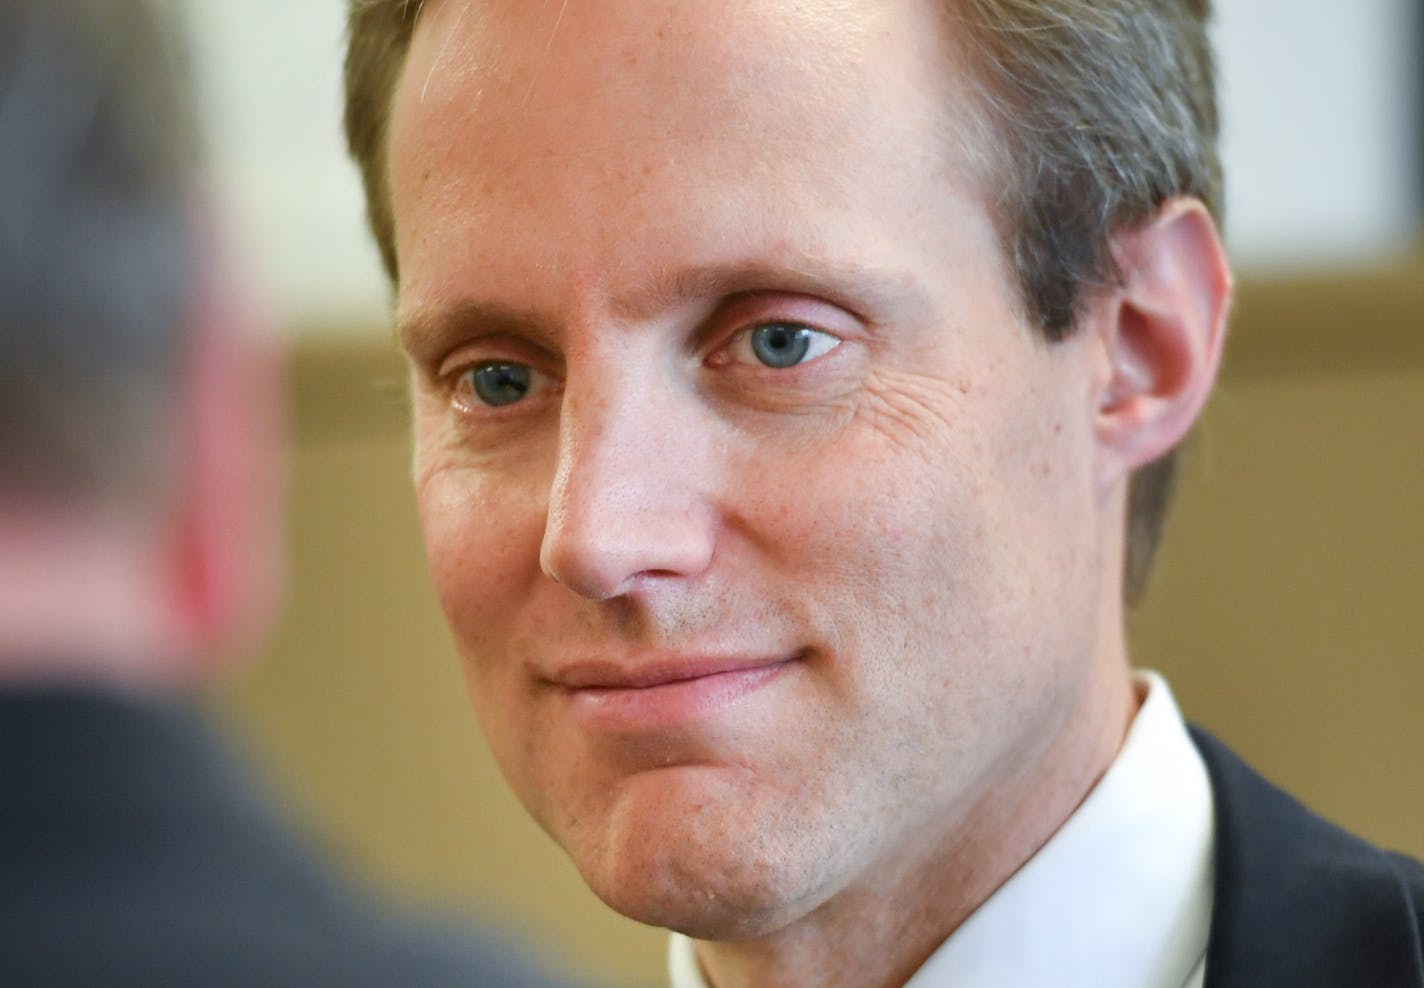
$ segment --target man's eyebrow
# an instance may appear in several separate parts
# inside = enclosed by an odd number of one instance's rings
[[[429,304],[398,315],[396,329],[397,342],[412,356],[429,356],[451,338],[477,335],[520,334],[544,337],[552,335],[543,318],[533,313],[476,299],[467,298],[448,304]]]
[[[906,301],[924,296],[910,276],[857,264],[834,264],[807,257],[799,258],[723,263],[660,271],[647,289],[615,300],[614,312],[621,317],[633,319],[650,316],[689,301],[720,298],[763,291],[803,294],[818,297],[867,319],[903,307]]]
[[[610,312],[615,318],[632,321],[653,317],[683,303],[760,292],[786,292],[819,297],[867,321],[929,307],[925,291],[911,276],[858,264],[831,264],[812,259],[785,261],[739,261],[682,268],[667,268],[657,273],[647,287],[612,300]],[[508,334],[553,341],[561,335],[543,314],[467,297],[451,303],[430,304],[398,315],[396,333],[400,345],[412,356],[430,356],[449,340],[460,337]]]

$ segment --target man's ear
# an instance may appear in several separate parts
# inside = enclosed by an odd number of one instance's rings
[[[1097,391],[1098,487],[1103,491],[1126,479],[1134,470],[1164,455],[1186,436],[1210,393],[1218,367],[1232,291],[1231,275],[1217,228],[1207,208],[1197,199],[1181,198],[1169,200],[1149,222],[1113,235],[1113,254],[1121,275],[1121,284],[1109,297],[1109,307],[1099,322],[1103,362]]]
[[[284,474],[285,409],[281,355],[259,313],[251,285],[243,276],[225,242],[208,229],[204,263],[191,308],[192,320],[179,400],[177,481],[170,524],[169,581],[174,647],[200,679],[213,663],[239,654],[267,629],[282,591],[281,541]]]

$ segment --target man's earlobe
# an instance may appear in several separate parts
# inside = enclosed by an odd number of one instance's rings
[[[1113,485],[1139,467],[1167,453],[1184,438],[1201,411],[1215,379],[1232,291],[1231,275],[1217,228],[1207,208],[1197,199],[1181,198],[1168,201],[1151,221],[1113,236],[1113,253],[1123,279],[1100,326],[1104,366],[1097,397],[1100,488]]]

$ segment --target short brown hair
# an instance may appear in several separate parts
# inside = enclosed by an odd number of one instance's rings
[[[950,0],[949,13],[964,30],[963,50],[976,83],[978,109],[995,141],[983,150],[1001,181],[991,194],[1005,251],[1012,265],[1026,313],[1049,340],[1063,340],[1078,323],[1083,301],[1094,287],[1112,284],[1118,276],[1109,245],[1113,232],[1146,222],[1169,197],[1197,196],[1219,217],[1221,206],[1221,170],[1216,148],[1218,128],[1212,55],[1206,31],[1210,0]],[[351,0],[347,59],[345,124],[350,149],[363,174],[370,225],[392,282],[399,278],[387,165],[387,139],[393,96],[422,4],[403,0]],[[1162,529],[1172,484],[1174,459],[1171,453],[1133,474],[1129,498],[1124,583],[1129,603],[1140,597]]]

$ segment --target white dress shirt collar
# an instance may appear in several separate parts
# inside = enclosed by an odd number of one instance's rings
[[[1049,842],[953,933],[911,979],[906,988],[1040,988],[1057,985],[1103,988],[1198,988],[1202,983],[1212,897],[1214,809],[1208,776],[1165,681],[1153,672],[1138,674],[1148,692],[1116,760],[1081,805]],[[672,988],[706,988],[689,939],[674,933],[669,949]]]

